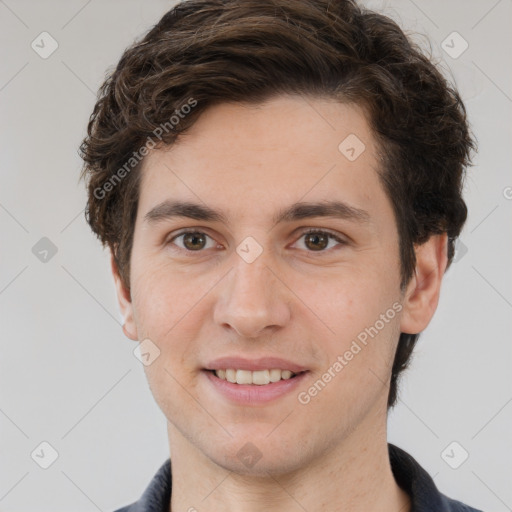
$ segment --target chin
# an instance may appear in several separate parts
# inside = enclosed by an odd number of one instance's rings
[[[272,461],[268,457],[262,456],[256,463],[248,463],[244,461],[240,461],[238,457],[224,457],[223,462],[217,464],[236,475],[251,477],[251,479],[258,478],[268,479],[270,476],[277,477],[288,474],[297,469],[281,453],[273,456]]]
[[[242,439],[233,440],[220,451],[205,453],[214,463],[228,471],[241,476],[246,476],[268,478],[270,474],[275,477],[281,475],[292,473],[306,463],[303,452],[296,447],[301,443],[296,444],[295,448],[286,443],[276,435],[275,439],[271,443],[267,432],[261,436],[246,436]]]

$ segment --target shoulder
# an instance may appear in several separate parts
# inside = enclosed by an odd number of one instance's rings
[[[168,512],[172,487],[171,460],[167,459],[160,467],[147,486],[139,500],[135,502],[114,511],[115,512]]]
[[[421,465],[408,453],[395,445],[388,443],[391,468],[396,481],[401,488],[410,495],[413,512],[430,512],[435,510],[437,512],[482,512],[482,511],[471,507],[457,500],[450,498],[439,491],[436,486],[433,480]]]
[[[457,500],[448,497],[443,495],[446,502],[446,512],[483,512],[482,510],[471,507]]]

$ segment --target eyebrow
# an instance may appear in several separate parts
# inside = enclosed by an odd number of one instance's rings
[[[343,202],[335,201],[311,202],[301,202],[295,203],[279,211],[273,220],[274,224],[318,217],[327,217],[347,220],[361,224],[368,224],[372,221],[368,212]],[[145,214],[144,220],[151,224],[177,217],[181,217],[204,221],[220,222],[229,225],[229,221],[226,215],[222,212],[203,205],[187,201],[171,200],[165,200]]]

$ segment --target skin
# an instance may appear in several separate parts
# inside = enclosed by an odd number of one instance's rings
[[[120,307],[125,318],[124,333],[132,340],[150,339],[161,351],[152,364],[144,367],[152,393],[167,419],[174,486],[169,510],[259,511],[269,509],[284,511],[409,511],[410,500],[393,479],[388,456],[386,435],[387,401],[392,363],[400,332],[417,333],[426,328],[437,307],[442,277],[446,268],[446,234],[434,236],[416,249],[417,268],[403,295],[400,290],[398,235],[391,205],[377,177],[376,144],[362,109],[329,99],[277,96],[259,105],[223,104],[209,108],[173,147],[153,150],[144,161],[131,264],[130,291],[123,285],[112,259],[112,266]],[[266,355],[280,356],[306,366],[310,370],[298,391],[306,390],[319,379],[365,328],[373,325],[395,302],[403,308],[308,404],[300,404],[295,391],[264,405],[234,405],[216,391],[201,370],[215,357],[235,354],[250,358]],[[298,201],[317,201],[337,199],[368,212],[370,221],[364,225],[345,219],[318,217],[273,224],[272,217],[284,207]],[[201,221],[180,217],[149,224],[143,217],[157,204],[169,198],[188,200],[225,212],[228,222]],[[342,245],[332,239],[321,251],[302,234],[308,227],[329,230],[348,242]],[[257,240],[264,252],[250,265],[237,254],[236,247],[249,235]],[[355,161],[349,161],[337,147],[350,134],[355,134],[367,147]],[[171,240],[184,227],[208,234],[204,248],[187,251],[183,237]],[[257,447],[262,459],[249,468],[236,455],[248,441]]]

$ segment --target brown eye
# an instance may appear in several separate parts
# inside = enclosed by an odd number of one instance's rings
[[[328,244],[329,240],[329,236],[324,233],[307,233],[305,236],[305,243],[307,247],[315,251],[322,250],[326,248]]]
[[[215,241],[210,236],[205,233],[196,231],[187,231],[179,234],[172,238],[167,244],[177,246],[179,250],[190,252],[201,252],[205,249],[216,247]]]
[[[206,239],[203,233],[196,232],[194,233],[186,233],[183,239],[183,243],[186,248],[190,250],[196,250],[204,248],[206,243]]]
[[[315,229],[311,229],[303,233],[300,239],[301,240],[304,248],[308,250],[308,252],[329,252],[337,246],[344,246],[348,243],[342,238],[333,233],[327,231]]]

